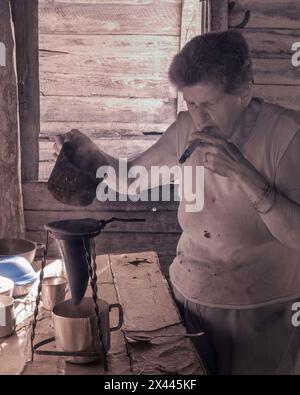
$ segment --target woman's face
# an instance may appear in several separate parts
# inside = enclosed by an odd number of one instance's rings
[[[225,138],[230,138],[238,126],[244,109],[241,96],[235,95],[229,95],[223,92],[223,89],[219,88],[215,83],[200,83],[199,84],[182,88],[183,97],[186,102],[188,109],[193,121],[195,128],[200,131],[205,127],[212,127],[216,129],[216,133]]]

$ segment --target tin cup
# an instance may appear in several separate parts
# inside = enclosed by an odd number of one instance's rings
[[[54,323],[56,347],[58,351],[67,352],[92,352],[97,354],[101,349],[94,300],[91,298],[84,297],[79,305],[74,306],[71,298],[55,306],[52,312],[53,321]],[[110,344],[111,332],[120,329],[123,323],[123,310],[121,304],[109,304],[104,300],[98,299],[97,304],[98,304],[103,346],[105,351],[110,350]],[[68,362],[81,364],[93,362],[99,358],[99,353],[98,356],[76,356],[65,358]],[[113,309],[117,309],[118,313],[118,324],[112,327],[110,323],[110,313]]]
[[[68,282],[66,278],[62,276],[54,276],[52,277],[47,277],[42,280],[42,300],[44,309],[52,311],[55,305],[65,300],[65,296],[68,291]]]
[[[14,299],[13,297],[5,295],[0,295],[0,338],[7,337],[15,333],[16,323],[17,318],[20,313],[25,309],[27,305],[30,305],[30,302],[28,300]],[[21,309],[17,306],[21,303]],[[15,307],[18,307],[18,311],[17,313]]]

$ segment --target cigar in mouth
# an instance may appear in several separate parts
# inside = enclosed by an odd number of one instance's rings
[[[180,165],[181,164],[185,163],[186,160],[190,157],[193,152],[201,143],[202,142],[198,140],[194,140],[189,146],[183,153],[179,160]],[[205,128],[202,130],[197,132],[200,132],[198,133],[204,132],[208,132],[209,130],[209,128]]]

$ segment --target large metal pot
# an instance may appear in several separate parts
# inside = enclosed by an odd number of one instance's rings
[[[19,256],[23,257],[32,264],[36,255],[37,250],[44,248],[44,244],[23,239],[0,239],[0,261],[2,259]]]
[[[25,295],[28,293],[32,285],[36,280],[37,277],[31,265],[35,258],[36,253],[38,249],[44,248],[44,244],[38,243],[23,239],[0,239],[0,275],[4,276],[14,281],[15,285],[13,291],[13,297],[17,297]]]

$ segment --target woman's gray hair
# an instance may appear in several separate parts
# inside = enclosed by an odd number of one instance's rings
[[[169,79],[179,90],[186,86],[191,86],[203,82],[212,82],[222,86],[225,93],[230,94],[238,93],[241,88],[253,81],[252,63],[250,57],[248,45],[241,33],[235,30],[229,30],[224,32],[210,33],[195,37],[185,45],[181,51],[174,57],[169,69]]]

